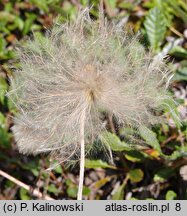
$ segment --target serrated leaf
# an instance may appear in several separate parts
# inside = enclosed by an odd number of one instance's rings
[[[101,139],[102,143],[106,145],[108,147],[112,149],[110,150],[117,151],[122,151],[126,150],[127,151],[131,150],[130,146],[124,142],[121,141],[118,136],[109,132],[106,132],[101,135]]]
[[[160,0],[155,0],[154,2],[155,4],[150,8],[157,7],[161,10],[165,17],[165,20],[167,24],[167,26],[171,26],[172,21],[173,17],[172,8],[168,6],[167,0],[164,1]]]
[[[142,170],[140,169],[135,169],[131,170],[128,174],[129,178],[131,181],[131,182],[135,183],[140,182],[143,178],[144,174]]]
[[[157,133],[155,133],[146,127],[144,126],[140,126],[139,129],[140,134],[142,138],[146,141],[147,144],[159,152],[161,152],[160,145],[157,139],[156,134]]]
[[[115,169],[115,167],[111,165],[110,165],[107,163],[101,160],[92,160],[86,159],[85,162],[85,167],[88,168],[94,168],[92,169],[99,168],[108,168]]]
[[[159,51],[160,46],[164,38],[166,31],[166,24],[165,17],[160,9],[156,7],[155,7],[151,9],[147,15],[145,21],[144,20],[144,24],[146,31],[150,44],[154,51]]]

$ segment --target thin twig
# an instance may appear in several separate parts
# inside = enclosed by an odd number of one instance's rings
[[[46,196],[42,197],[43,196],[41,192],[39,190],[35,189],[33,189],[33,191],[31,186],[27,185],[24,183],[20,181],[12,176],[1,170],[0,171],[0,175],[4,177],[13,182],[19,186],[29,191],[30,192],[32,191],[32,194],[37,197],[40,198],[42,198],[46,200],[55,200],[49,196],[45,195]]]
[[[168,28],[173,32],[173,33],[182,38],[184,37],[182,33],[181,33],[173,27],[172,26]]]
[[[85,111],[84,111],[81,117],[80,128],[80,139],[81,151],[80,164],[79,181],[78,192],[77,196],[77,200],[82,200],[83,183],[84,179],[84,174],[85,158],[85,146],[84,135],[85,119]]]

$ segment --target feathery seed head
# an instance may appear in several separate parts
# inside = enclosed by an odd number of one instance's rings
[[[151,124],[160,121],[160,117],[155,117],[153,111],[159,108],[163,101],[167,97],[166,83],[168,79],[168,74],[166,65],[160,60],[155,63],[151,54],[146,52],[142,45],[138,41],[137,36],[128,37],[126,33],[119,29],[114,25],[104,22],[99,24],[89,18],[88,11],[79,14],[75,22],[62,25],[55,25],[51,31],[45,37],[35,34],[33,41],[28,41],[20,47],[18,51],[21,67],[21,69],[16,71],[15,76],[11,81],[12,89],[9,95],[18,107],[19,113],[15,120],[15,124],[13,130],[20,151],[24,153],[31,153],[36,154],[42,152],[49,152],[61,154],[62,159],[68,159],[79,151],[79,143],[81,119],[85,116],[85,141],[92,140],[105,128],[101,118],[102,113],[109,113],[115,117],[118,123],[131,125],[137,127],[142,124]]]

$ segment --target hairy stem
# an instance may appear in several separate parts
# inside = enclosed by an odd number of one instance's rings
[[[81,150],[80,163],[79,180],[79,185],[78,189],[77,200],[82,200],[83,183],[84,179],[84,174],[85,158],[85,143],[84,136],[85,120],[85,112],[84,110],[82,117],[81,115],[80,128],[80,142]]]

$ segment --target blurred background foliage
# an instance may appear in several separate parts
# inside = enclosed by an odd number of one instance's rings
[[[142,128],[137,135],[142,138],[143,145],[131,148],[128,143],[133,132],[131,128],[122,128],[118,131],[112,130],[104,134],[102,142],[113,150],[114,163],[107,161],[99,147],[96,155],[86,160],[86,167],[84,193],[84,199],[187,199],[187,84],[187,0],[104,0],[104,12],[108,19],[114,22],[122,28],[130,29],[135,32],[141,32],[143,44],[147,50],[152,50],[158,58],[168,55],[169,59],[169,65],[174,74],[172,78],[171,93],[178,103],[177,107],[173,104],[169,105],[173,108],[172,115],[167,114],[167,124],[158,125],[151,129]],[[48,195],[55,199],[76,199],[78,176],[78,165],[68,169],[62,164],[52,172],[45,171],[49,164],[48,160],[43,154],[36,157],[20,155],[18,151],[11,132],[12,116],[16,111],[13,104],[7,99],[6,94],[9,88],[8,78],[16,66],[14,50],[17,40],[25,40],[35,32],[41,36],[52,24],[54,19],[58,16],[61,22],[71,19],[75,19],[79,9],[92,5],[90,13],[94,19],[98,19],[98,8],[101,1],[95,0],[73,0],[69,1],[63,0],[0,0],[0,169],[28,185]],[[39,198],[34,196],[32,190],[28,191],[22,187],[0,176],[0,199],[34,199]],[[183,124],[179,123],[175,117],[176,113],[180,115]]]

